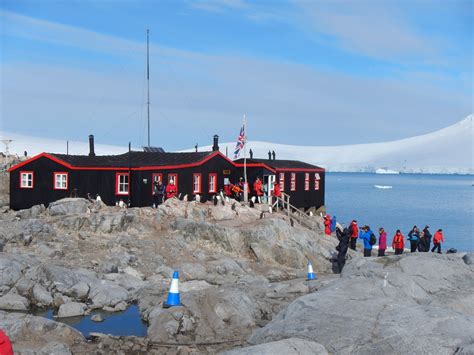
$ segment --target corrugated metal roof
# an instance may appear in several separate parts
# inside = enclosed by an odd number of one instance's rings
[[[120,155],[98,156],[79,155],[49,154],[73,166],[80,167],[134,167],[158,166],[181,165],[196,163],[211,155],[213,152],[210,151],[206,152],[169,153],[146,152],[131,151],[129,157],[129,153],[125,153]]]

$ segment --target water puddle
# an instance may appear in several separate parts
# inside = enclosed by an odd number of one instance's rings
[[[91,332],[95,332],[113,335],[116,336],[137,336],[144,337],[147,333],[147,324],[141,320],[139,309],[137,305],[132,305],[125,310],[126,311],[111,313],[100,310],[94,311],[89,315],[80,317],[58,318],[53,317],[53,311],[52,309],[35,312],[35,316],[40,316],[69,325],[82,333],[85,337],[89,337]],[[99,322],[93,322],[90,317],[96,314],[100,314],[105,321]]]

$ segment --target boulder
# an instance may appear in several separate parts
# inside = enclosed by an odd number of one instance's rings
[[[423,353],[454,354],[459,347],[472,343],[474,331],[474,273],[460,258],[428,253],[402,255],[380,258],[364,258],[354,259],[347,263],[339,280],[318,291],[299,298],[294,301],[263,328],[256,331],[249,339],[250,344],[260,344],[291,337],[310,339],[322,344],[330,353],[353,353],[357,354],[378,353]],[[439,346],[441,332],[443,347]]]
[[[29,308],[30,303],[29,303],[28,299],[22,296],[12,292],[11,292],[1,297],[0,298],[0,309],[4,310],[17,311],[27,311]]]
[[[20,263],[5,255],[5,256],[0,254],[0,287],[3,286],[11,287],[19,280],[22,275],[23,266]]]
[[[81,198],[66,198],[53,202],[49,205],[48,209],[51,216],[63,215],[76,214],[82,214],[87,212],[90,203],[85,199]]]
[[[51,306],[53,303],[53,299],[51,295],[41,284],[37,283],[33,286],[32,292],[33,300],[35,301],[36,305],[40,307]]]
[[[264,355],[287,354],[293,354],[324,355],[328,354],[323,345],[312,341],[296,338],[289,338],[281,340],[258,345],[225,351],[221,354],[226,355],[251,355],[255,354]]]
[[[57,316],[58,318],[62,318],[80,316],[84,315],[87,308],[87,305],[83,303],[75,302],[69,302],[71,303],[66,303],[61,305],[59,308]]]

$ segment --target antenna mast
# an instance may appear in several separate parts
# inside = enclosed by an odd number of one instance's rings
[[[150,147],[150,94],[149,75],[149,29],[147,29],[147,115],[148,121],[147,119],[148,127],[148,147]]]

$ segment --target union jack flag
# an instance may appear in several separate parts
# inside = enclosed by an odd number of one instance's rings
[[[246,139],[245,134],[245,126],[244,124],[241,128],[237,141],[236,146],[234,152],[234,159],[236,159],[239,157],[240,153],[240,152],[244,147]]]

